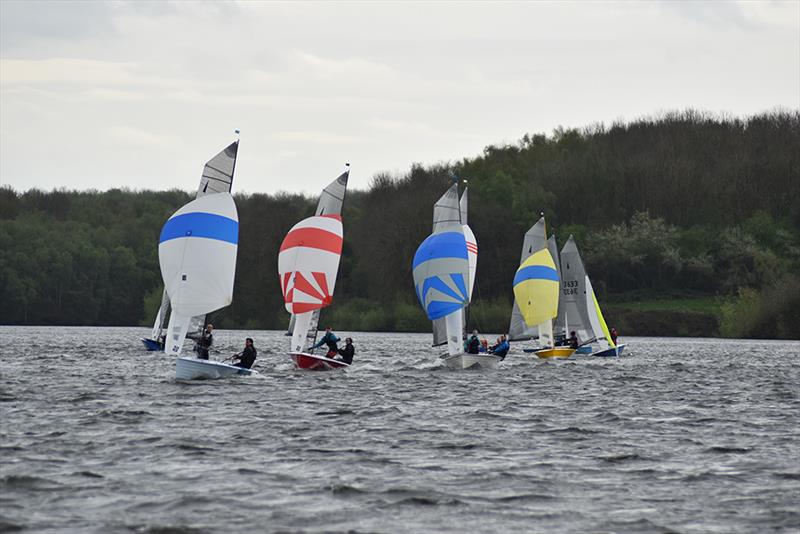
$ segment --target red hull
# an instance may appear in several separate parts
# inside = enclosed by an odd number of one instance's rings
[[[298,368],[308,370],[331,370],[340,368],[349,367],[349,365],[341,361],[331,359],[323,356],[319,356],[302,353],[288,353]]]

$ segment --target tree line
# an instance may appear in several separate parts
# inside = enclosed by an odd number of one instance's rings
[[[404,175],[376,174],[366,190],[349,190],[343,209],[345,242],[333,306],[322,317],[340,329],[425,331],[430,327],[414,298],[410,262],[419,243],[430,233],[433,204],[455,177],[468,181],[470,201],[469,222],[479,243],[478,277],[470,315],[471,324],[489,332],[507,329],[512,297],[511,285],[525,231],[544,213],[549,231],[556,234],[560,247],[574,233],[601,303],[659,298],[720,297],[724,302],[717,335],[800,338],[800,128],[800,112],[778,111],[745,118],[722,117],[693,110],[632,121],[525,136],[514,144],[488,146],[481,155],[446,164],[414,165]],[[167,217],[193,197],[187,191],[18,191],[0,187],[0,324],[116,325],[150,324],[160,299],[161,283],[157,257],[158,234]],[[240,237],[233,305],[213,315],[217,326],[245,328],[284,328],[287,322],[277,277],[277,251],[289,227],[314,212],[316,198],[280,193],[235,195],[240,219]]]

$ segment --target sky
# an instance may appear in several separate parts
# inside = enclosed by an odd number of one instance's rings
[[[366,190],[376,173],[404,174],[413,163],[430,164],[478,156],[487,145],[514,143],[527,133],[551,133],[553,129],[632,120],[686,107],[739,117],[780,109],[800,110],[800,1],[526,2],[191,2],[57,2],[0,0],[0,184],[22,192],[31,188],[192,190],[197,187],[204,162],[242,133],[233,191],[272,193],[287,191],[315,195],[351,162],[350,186]]]

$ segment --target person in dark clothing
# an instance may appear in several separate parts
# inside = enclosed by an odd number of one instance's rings
[[[338,347],[337,343],[341,340],[332,332],[332,330],[330,326],[326,328],[326,333],[321,340],[311,348],[314,349],[320,347],[325,343],[328,347],[328,353],[325,355],[329,358],[335,357],[338,353]]]
[[[579,347],[579,340],[577,336],[575,331],[571,331],[570,333],[570,337],[566,340],[568,346],[573,349],[577,350]]]
[[[510,349],[510,345],[507,340],[505,335],[501,335],[499,339],[497,344],[490,348],[491,353],[501,357],[501,360],[505,358],[506,355]]]
[[[349,337],[345,339],[346,346],[342,349],[337,350],[340,357],[335,358],[347,364],[351,364],[353,359],[354,353],[354,347],[352,343],[352,338]]]
[[[473,330],[473,332],[467,342],[467,353],[472,354],[478,354],[480,351],[480,341],[477,335],[477,330]]]
[[[617,344],[617,340],[618,334],[615,328],[612,327],[610,330],[610,334],[611,340],[614,346],[618,345]]]
[[[213,343],[213,325],[209,323],[196,343],[194,349],[197,354],[199,359],[208,360],[209,358],[209,349]]]
[[[245,342],[245,347],[242,352],[233,356],[240,361],[234,362],[233,365],[246,369],[250,369],[254,363],[257,355],[257,351],[253,344],[253,339],[248,337]]]

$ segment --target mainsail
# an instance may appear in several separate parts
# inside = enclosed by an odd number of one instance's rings
[[[463,352],[462,338],[463,308],[469,303],[469,263],[467,245],[460,217],[457,184],[454,184],[439,200],[435,209],[435,230],[417,249],[412,263],[413,277],[416,293],[420,303],[430,320],[446,319],[448,352],[452,355]]]
[[[220,193],[201,197],[187,204],[173,214],[162,228],[159,243],[159,261],[163,280],[170,299],[172,310],[164,352],[175,355],[180,354],[192,317],[204,315],[230,304],[232,300],[238,242],[238,215],[231,193]]]
[[[574,237],[571,235],[561,251],[561,293],[559,303],[559,311],[558,324],[570,330],[565,332],[568,337],[571,331],[575,331],[581,342],[587,341],[593,337],[600,337],[594,331],[590,321],[589,308],[595,305],[588,305],[586,280],[588,280]]]
[[[538,251],[547,247],[546,231],[545,226],[545,220],[542,216],[525,234],[520,259],[520,265],[533,254]],[[516,298],[515,299],[512,310],[511,320],[509,328],[509,340],[514,341],[520,341],[538,337],[539,333],[536,323],[530,324],[526,324]]]
[[[469,262],[468,295],[470,302],[474,286],[476,272],[478,248],[474,234],[467,223],[468,205],[468,196],[467,189],[465,189],[458,204],[460,220],[466,241]],[[437,226],[456,223],[452,203],[452,199],[448,197],[449,189],[437,202],[434,206],[433,231],[437,231]],[[433,322],[433,346],[439,346],[447,343],[446,323],[445,319],[438,319]],[[466,335],[466,307],[462,316],[462,338]]]
[[[323,190],[320,196],[315,216],[328,215],[341,215],[341,212],[346,194],[346,190],[349,176],[349,168],[327,186]],[[314,310],[310,321],[307,333],[308,339],[315,340],[320,314],[320,309]],[[293,313],[290,318],[287,335],[293,335],[295,327],[295,316]]]
[[[197,198],[214,193],[231,191],[238,151],[239,141],[236,140],[212,158],[205,164],[196,195]],[[156,341],[162,336],[170,306],[170,300],[166,288],[164,288],[161,305],[155,319],[152,335],[152,339]],[[193,317],[188,328],[188,337],[193,338],[199,337],[205,325],[205,314]]]

